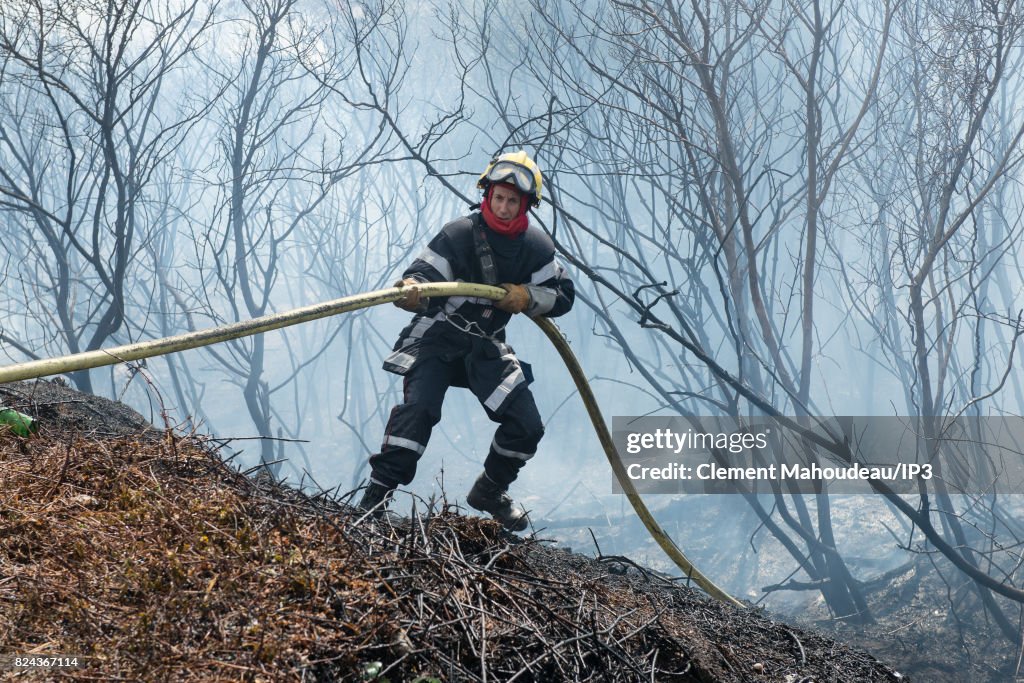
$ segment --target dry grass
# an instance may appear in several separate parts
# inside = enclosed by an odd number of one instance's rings
[[[0,637],[4,653],[79,654],[85,666],[71,671],[36,673],[33,679],[222,681],[384,680],[399,681],[896,681],[892,672],[873,659],[813,633],[774,624],[757,612],[731,610],[679,585],[638,570],[617,559],[593,560],[507,535],[493,522],[441,509],[394,526],[366,518],[339,501],[305,495],[265,478],[247,478],[224,464],[204,442],[167,433],[161,438],[77,438],[47,431],[28,441],[0,434]]]

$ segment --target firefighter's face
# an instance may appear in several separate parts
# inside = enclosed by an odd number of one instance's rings
[[[510,220],[518,216],[522,199],[518,190],[511,186],[506,184],[497,184],[493,186],[490,195],[490,207],[495,216],[504,221]]]

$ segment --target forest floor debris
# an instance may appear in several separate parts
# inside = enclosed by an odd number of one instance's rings
[[[907,680],[872,657],[812,631],[777,623],[758,610],[737,610],[711,601],[697,591],[638,568],[623,558],[592,559],[554,548],[539,539],[510,537],[493,521],[460,515],[446,500],[421,502],[420,513],[397,525],[371,520],[336,498],[306,495],[264,476],[247,477],[223,462],[207,441],[170,432],[131,431],[126,424],[145,429],[132,415],[110,418],[122,426],[102,424],[107,406],[80,395],[72,401],[59,400],[49,413],[33,407],[44,425],[35,439],[0,434],[0,637],[4,654],[79,654],[82,667],[42,674],[55,679],[215,681],[219,680],[538,681],[692,681],[863,682]],[[0,676],[18,678],[20,672],[7,669]]]

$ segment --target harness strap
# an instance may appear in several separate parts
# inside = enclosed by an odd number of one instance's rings
[[[493,252],[484,232],[485,228],[480,223],[480,219],[474,222],[473,232],[476,255],[481,266],[482,280],[483,284],[492,285],[497,285],[499,282]]]

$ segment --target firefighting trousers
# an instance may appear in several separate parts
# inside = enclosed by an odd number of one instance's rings
[[[380,452],[370,457],[371,480],[389,487],[407,485],[413,481],[419,459],[425,450],[433,428],[440,420],[443,399],[448,387],[469,385],[491,420],[499,424],[490,446],[483,468],[492,480],[505,487],[516,479],[520,469],[536,452],[538,444],[544,433],[543,425],[532,394],[525,383],[515,389],[497,412],[484,403],[488,398],[484,388],[475,386],[471,378],[468,382],[461,359],[423,358],[404,376],[403,402],[392,408]]]

